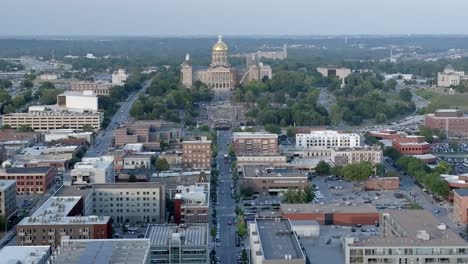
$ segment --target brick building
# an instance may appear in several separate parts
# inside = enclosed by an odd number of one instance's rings
[[[463,114],[462,110],[452,109],[441,109],[432,114],[427,114],[425,117],[425,126],[429,128],[439,130],[443,132],[448,136],[468,136],[468,116]]]
[[[453,194],[454,192],[454,203],[453,201],[454,209],[454,216],[457,221],[462,224],[468,224],[468,188],[463,188],[465,189],[454,189]]]
[[[377,210],[373,205],[365,203],[365,204],[352,205],[332,204],[281,204],[280,209],[283,218],[287,218],[291,220],[313,220],[317,221],[321,224],[328,225],[345,225],[349,226],[358,224],[367,225],[373,225],[379,222],[379,214]]]
[[[234,132],[233,135],[233,145],[237,156],[274,156],[278,155],[278,135],[274,134],[259,132]]]
[[[356,147],[354,148],[332,148],[331,153],[331,161],[337,166],[341,166],[358,163],[366,161],[375,164],[381,164],[383,155],[381,148],[372,148]]]
[[[211,168],[212,151],[211,146],[211,140],[207,140],[206,137],[202,137],[200,140],[192,141],[186,141],[182,142],[182,164],[184,168],[207,169]]]
[[[75,82],[70,84],[70,90],[73,91],[83,92],[86,91],[93,91],[93,93],[99,96],[109,96],[112,85],[111,83],[95,82]]]
[[[393,147],[399,152],[404,155],[421,155],[430,154],[431,152],[431,145],[424,140],[426,139],[422,136],[404,136],[406,137],[402,137],[394,139],[392,143]]]
[[[176,224],[191,223],[208,223],[209,217],[209,203],[210,199],[209,194],[209,183],[200,183],[200,184],[188,186],[177,186],[177,192],[174,196],[174,221]]]
[[[294,169],[280,168],[272,168],[264,166],[246,166],[243,167],[243,174],[241,178],[242,183],[242,187],[251,187],[255,193],[264,194],[277,194],[285,191],[289,188],[303,188],[309,185],[307,175],[302,173],[298,170]]]
[[[55,171],[53,167],[32,167],[28,168],[10,168],[0,169],[0,180],[16,180],[16,185],[17,193],[23,194],[24,193],[45,193],[49,189],[52,184],[54,180],[55,175]]]
[[[383,177],[381,178],[370,178],[365,181],[364,185],[366,190],[399,190],[399,186],[400,182],[398,177]]]
[[[160,146],[161,142],[168,143],[179,143],[181,131],[179,125],[160,121],[138,121],[136,122],[126,124],[116,129],[114,134],[115,146],[120,146],[128,144],[142,143],[144,148],[147,150],[160,150]]]

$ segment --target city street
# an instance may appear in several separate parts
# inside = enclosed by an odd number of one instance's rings
[[[129,112],[132,106],[135,101],[146,89],[150,84],[150,80],[144,83],[142,88],[135,93],[130,94],[127,100],[121,103],[121,105],[113,117],[108,127],[104,130],[99,133],[95,140],[94,145],[91,149],[86,152],[85,157],[94,157],[102,155],[106,151],[111,147],[112,147],[113,141],[114,130],[119,127],[119,125],[126,122],[130,120],[130,114]]]
[[[220,238],[220,246],[216,247],[217,257],[220,257],[221,263],[232,263],[236,259],[240,252],[240,248],[235,247],[235,238],[236,224],[234,220],[235,218],[235,209],[236,205],[235,201],[231,196],[231,186],[232,180],[229,171],[230,167],[229,163],[224,164],[224,155],[227,154],[227,145],[231,136],[230,131],[218,131],[217,141],[218,147],[218,151],[217,162],[220,175],[219,184],[219,192],[217,198],[219,205],[216,206],[218,222],[220,225],[220,230],[219,234]],[[231,220],[232,225],[227,224]]]

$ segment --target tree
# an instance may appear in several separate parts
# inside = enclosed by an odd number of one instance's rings
[[[383,152],[384,156],[390,157],[393,161],[397,161],[402,156],[395,148],[391,147],[385,147]]]
[[[228,155],[232,157],[235,157],[235,150],[233,145],[231,143],[228,147]]]
[[[166,159],[164,158],[158,158],[155,165],[157,171],[165,171],[169,170],[170,166]]]
[[[284,192],[283,197],[283,202],[286,203],[295,203],[293,204],[300,203],[308,203],[312,201],[315,197],[315,195],[311,187],[307,186],[303,188],[290,188]]]
[[[350,164],[343,167],[342,172],[343,177],[348,180],[353,181],[362,181],[368,179],[372,174],[372,164],[368,162],[359,162],[361,163]]]
[[[54,88],[39,88],[38,92],[39,96],[39,101],[40,103],[45,105],[54,104],[57,102],[57,97],[61,92],[62,91]]]
[[[440,174],[451,174],[455,172],[455,171],[452,165],[447,162],[443,161],[442,160],[434,170]]]
[[[270,133],[279,134],[277,135],[281,134],[281,129],[278,125],[272,124],[269,124],[265,125],[265,130]]]
[[[130,112],[131,116],[138,119],[142,117],[143,116],[145,112],[144,109],[144,105],[142,101],[138,99],[133,104],[130,110]]]
[[[87,132],[92,132],[94,131],[94,127],[93,126],[89,124],[86,124],[82,126],[82,130],[83,130]]]
[[[238,215],[237,220],[237,225],[238,235],[243,238],[244,237],[247,235],[247,226],[244,219],[243,215]]]
[[[286,133],[287,137],[293,138],[294,136],[295,138],[296,133],[296,129],[294,127],[290,126],[287,129]]]
[[[326,175],[330,173],[331,166],[326,162],[322,160],[320,160],[315,168],[315,172],[321,175]]]
[[[129,175],[128,183],[129,182],[136,182],[137,180],[136,175],[132,173]]]
[[[214,227],[213,226],[210,230],[210,234],[213,238],[216,237],[217,233],[217,229]]]
[[[240,191],[242,196],[245,197],[251,197],[254,193],[254,189],[252,187],[248,186],[245,187],[243,186]]]
[[[31,126],[27,125],[21,125],[16,129],[20,132],[32,132],[34,131]]]
[[[412,100],[412,95],[411,91],[407,88],[405,88],[400,90],[399,95],[400,99],[404,101],[409,102]]]
[[[429,128],[425,127],[421,127],[419,133],[419,135],[424,136],[426,142],[427,141],[428,143],[432,143],[433,141],[433,131]]]

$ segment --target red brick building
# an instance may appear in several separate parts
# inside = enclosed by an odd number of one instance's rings
[[[19,168],[12,168],[0,169],[0,180],[16,180],[17,184],[17,193],[45,193],[53,183],[55,175],[55,169],[52,167],[23,167]]]
[[[394,139],[392,143],[393,147],[402,154],[405,155],[422,155],[429,154],[431,151],[431,145],[424,140],[426,139],[422,136],[404,136],[406,137],[402,137]]]
[[[456,189],[453,191],[454,195],[454,214],[455,218],[459,223],[464,224],[468,224],[468,188],[463,188],[465,189]]]
[[[274,156],[278,155],[278,135],[274,134],[257,132],[237,132],[233,134],[233,143],[235,151],[237,156]]]
[[[400,182],[398,177],[382,177],[380,178],[369,178],[369,179],[365,181],[364,185],[366,190],[398,190],[399,188],[399,184]]]
[[[441,109],[432,114],[427,114],[425,117],[425,126],[432,129],[436,129],[441,131],[450,136],[468,136],[468,116],[464,115],[462,111],[455,109]]]
[[[317,221],[321,224],[328,225],[342,225],[349,226],[358,224],[367,225],[373,225],[379,222],[379,214],[377,210],[373,205],[369,204],[352,205],[332,204],[281,204],[280,209],[283,218],[288,218],[291,220],[313,220]]]

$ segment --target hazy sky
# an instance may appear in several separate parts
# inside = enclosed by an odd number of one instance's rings
[[[0,0],[0,35],[215,35],[219,34],[228,35],[303,35],[326,34],[399,34],[416,33],[468,34],[468,0]]]

